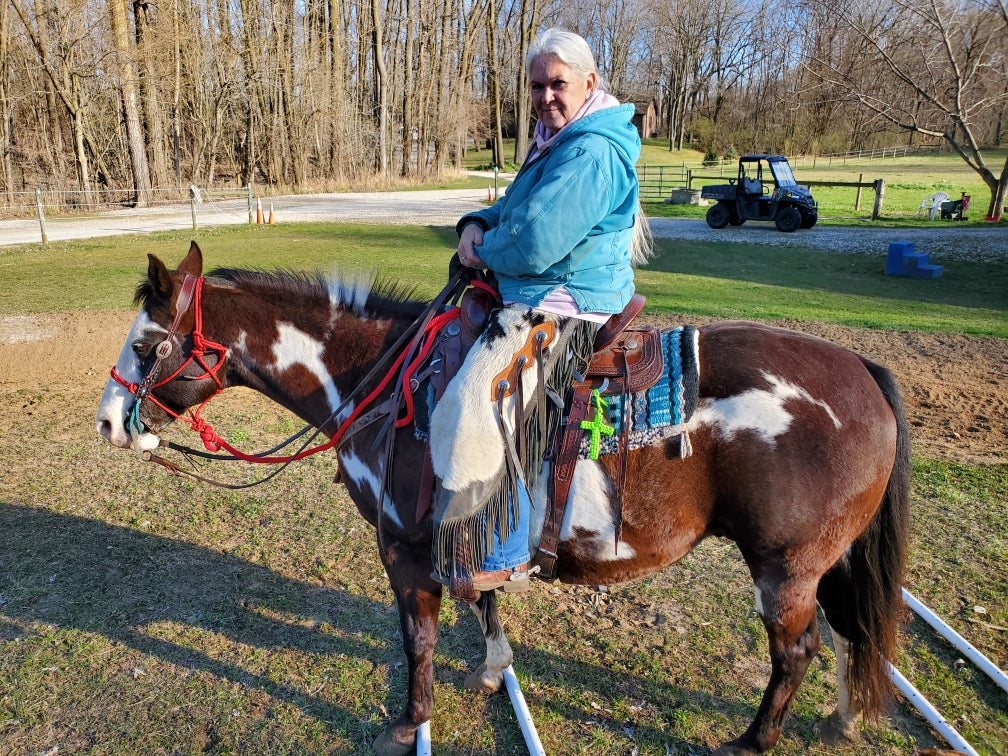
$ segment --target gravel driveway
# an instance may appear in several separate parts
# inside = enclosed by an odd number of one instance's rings
[[[702,220],[653,218],[650,222],[655,238],[803,246],[849,253],[885,254],[891,241],[913,241],[917,250],[943,259],[991,260],[1008,258],[1008,232],[1002,223],[987,228],[961,227],[949,222],[936,222],[928,228],[897,229],[862,226],[831,227],[822,225],[788,234],[777,231],[773,224],[749,222],[742,226],[713,230]],[[267,219],[271,208],[277,223],[334,221],[453,226],[461,215],[484,206],[489,191],[474,189],[272,196],[262,200]],[[188,229],[192,227],[191,206],[183,204],[137,210],[123,209],[95,215],[47,218],[47,238],[52,241],[113,235]],[[199,227],[248,223],[247,198],[207,201],[195,206]],[[0,221],[0,247],[38,243],[41,238],[38,219]]]
[[[756,244],[798,246],[826,249],[843,253],[886,254],[890,241],[914,241],[916,251],[926,253],[936,258],[987,261],[1008,259],[1008,231],[1003,224],[993,225],[989,228],[961,227],[948,222],[932,227],[908,229],[883,228],[863,226],[838,226],[818,225],[811,229],[782,234],[772,223],[747,223],[742,226],[713,230],[702,220],[689,220],[656,218],[649,221],[654,237],[704,241],[721,241]]]

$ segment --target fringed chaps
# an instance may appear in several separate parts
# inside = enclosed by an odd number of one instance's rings
[[[519,480],[535,482],[563,415],[563,404],[575,372],[583,373],[590,359],[597,326],[592,322],[557,316],[518,304],[492,312],[488,326],[449,385],[431,416],[430,448],[433,468],[437,478],[434,509],[434,567],[441,575],[449,575],[454,562],[472,572],[480,569],[488,553],[493,550],[495,529],[502,543],[517,528],[518,506],[517,488]],[[521,372],[521,378],[512,393],[495,398],[495,378],[512,365],[517,354],[536,341],[530,335],[547,320],[555,324],[554,337]]]

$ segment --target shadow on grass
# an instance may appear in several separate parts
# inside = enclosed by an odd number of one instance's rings
[[[191,671],[201,671],[246,688],[257,689],[278,700],[293,704],[347,737],[361,731],[360,717],[319,697],[195,649],[155,637],[157,624],[172,623],[222,635],[234,643],[265,650],[288,649],[315,655],[362,657],[383,665],[399,652],[390,641],[398,622],[385,606],[347,593],[294,581],[247,561],[181,541],[87,519],[5,503],[0,506],[0,528],[4,566],[0,578],[3,614],[24,626],[0,625],[0,641],[9,640],[38,623],[99,634],[134,650]],[[346,632],[321,632],[322,626]],[[310,621],[289,621],[294,617]]]
[[[89,519],[6,503],[0,505],[0,528],[4,566],[0,574],[0,605],[8,621],[0,623],[0,643],[32,633],[37,624],[97,634],[135,651],[186,670],[201,672],[296,706],[336,735],[359,740],[364,726],[358,714],[285,680],[284,670],[273,670],[269,660],[255,672],[244,663],[225,660],[227,653],[217,654],[156,637],[152,628],[163,622],[216,634],[230,642],[265,651],[296,651],[315,657],[352,657],[394,667],[404,656],[397,640],[397,615],[384,604],[337,590],[292,580],[256,564],[189,543]],[[634,675],[616,674],[607,668],[516,644],[515,651],[520,669],[533,670],[535,679],[574,685],[584,695],[654,702],[663,710],[713,708],[733,720],[748,721],[756,712],[753,704]],[[635,741],[667,743],[677,752],[696,752],[696,745],[646,725],[611,720],[612,715],[553,700],[546,705],[558,719],[620,731],[630,727]],[[442,627],[441,651],[467,667],[484,648],[471,615],[464,622]],[[508,752],[521,737],[505,691],[487,701],[486,717],[494,728],[495,752]],[[384,705],[391,716],[400,710],[405,698],[405,667],[394,672]],[[462,673],[439,667],[437,677],[442,684],[461,685]]]

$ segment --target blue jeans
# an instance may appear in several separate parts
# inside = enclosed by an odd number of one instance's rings
[[[515,567],[529,561],[529,525],[531,501],[530,496],[520,479],[517,483],[518,493],[519,515],[516,529],[501,544],[500,525],[495,527],[494,536],[494,549],[488,553],[483,563],[483,569],[487,571],[498,571]]]

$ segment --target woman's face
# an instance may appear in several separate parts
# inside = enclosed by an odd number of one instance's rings
[[[583,78],[575,74],[571,68],[551,53],[538,56],[532,62],[530,73],[531,96],[533,108],[538,118],[549,130],[556,132],[567,123],[578,111],[595,88],[597,79],[596,73],[590,74],[588,78]]]

